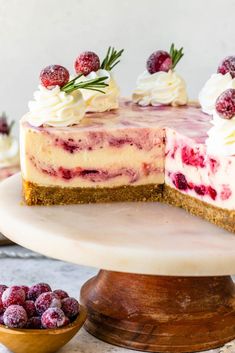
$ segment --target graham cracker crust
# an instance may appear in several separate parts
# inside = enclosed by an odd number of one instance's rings
[[[176,206],[182,208],[192,214],[207,220],[214,224],[231,232],[235,233],[235,211],[228,210],[213,206],[207,203],[190,196],[182,193],[177,190],[172,188],[165,183],[163,193],[163,202],[164,202],[170,205]]]
[[[110,188],[86,188],[74,187],[72,188],[68,187],[62,188],[57,186],[45,187],[47,186],[42,186],[23,180],[23,194],[26,204],[30,206],[35,205],[42,205],[46,206],[53,205],[80,204],[95,203],[99,203],[135,201],[162,201],[162,195],[163,185],[157,185],[153,184],[133,186],[129,185]]]
[[[48,186],[42,186],[23,180],[23,194],[26,204],[30,206],[37,205],[42,205],[46,206],[55,205],[81,204],[94,203],[127,202],[141,201],[144,202],[150,201],[155,202],[162,202],[174,206],[182,208],[189,212],[190,214],[198,216],[211,222],[212,223],[229,231],[235,233],[235,211],[226,210],[218,207],[213,206],[181,192],[166,185],[157,185],[153,184],[133,186],[129,185],[110,188],[82,188],[76,187],[72,188],[68,187],[63,188],[56,186],[46,187]]]

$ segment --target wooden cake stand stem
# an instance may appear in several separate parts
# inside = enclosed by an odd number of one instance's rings
[[[102,269],[98,274],[83,285],[81,292],[81,302],[88,308],[88,319],[85,326],[88,332],[104,341],[123,347],[151,352],[189,352],[207,350],[218,347],[235,338],[235,286],[230,276],[213,277],[179,277],[144,275],[106,271]]]

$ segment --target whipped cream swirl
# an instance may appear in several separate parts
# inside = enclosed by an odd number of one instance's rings
[[[147,71],[145,71],[138,77],[137,82],[137,87],[133,93],[133,101],[138,104],[142,106],[146,106],[151,105],[155,106],[160,104],[176,106],[183,105],[187,104],[188,97],[187,99],[186,85],[184,80],[174,71],[171,70],[167,72],[162,72],[162,71],[151,74]]]
[[[114,78],[110,72],[106,70],[100,69],[95,72],[93,71],[86,76],[81,76],[76,82],[82,81],[86,81],[94,79],[101,77],[108,77],[105,82],[109,85],[101,90],[106,93],[104,94],[96,91],[81,89],[82,94],[86,104],[86,112],[103,112],[119,108],[119,99],[120,91]]]
[[[19,150],[18,141],[12,136],[4,134],[0,134],[0,167],[3,168],[12,166],[20,164],[19,163]]]
[[[208,132],[208,138],[206,141],[207,149],[210,154],[216,154],[220,155],[227,156],[235,155],[235,116],[231,119],[224,119],[220,117],[216,111],[213,111],[213,117],[212,122],[213,126]]]
[[[86,107],[82,94],[79,90],[76,90],[71,93],[66,93],[62,91],[59,86],[55,86],[54,88],[50,89],[46,88],[39,84],[39,90],[34,93],[34,101],[30,101],[28,105],[30,111],[26,114],[25,119],[33,126],[38,127],[43,125],[56,126],[68,126],[78,124],[84,116]]]
[[[234,80],[230,74],[230,73],[223,75],[219,73],[216,73],[211,76],[202,89],[199,94],[199,101],[202,108],[202,111],[210,115],[212,115],[214,111],[216,101],[220,94],[224,92],[226,90],[230,88],[235,88],[235,78]]]

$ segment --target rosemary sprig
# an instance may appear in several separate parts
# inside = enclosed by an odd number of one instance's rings
[[[181,59],[184,55],[183,51],[183,47],[182,46],[179,50],[175,48],[175,46],[173,42],[170,48],[170,55],[172,59],[172,69],[174,69],[175,68],[177,64]]]
[[[125,49],[123,49],[119,51],[115,50],[115,48],[113,47],[109,47],[106,55],[104,59],[101,64],[101,69],[106,69],[104,70],[110,71],[120,62],[119,58],[120,58],[124,50]]]
[[[76,82],[78,78],[79,78],[83,75],[79,75],[76,77],[61,88],[61,91],[63,91],[66,93],[70,93],[78,89],[86,89],[96,91],[102,93],[106,93],[101,89],[106,87],[109,85],[104,81],[109,77],[101,77],[85,81]]]

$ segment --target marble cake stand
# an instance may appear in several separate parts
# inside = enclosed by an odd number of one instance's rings
[[[89,315],[85,326],[90,333],[107,342],[130,348],[153,352],[190,352],[215,348],[235,338],[235,289],[230,275],[235,273],[235,236],[195,217],[190,216],[182,210],[156,203],[137,203],[43,207],[27,207],[21,203],[21,182],[18,174],[0,184],[0,231],[14,242],[48,256],[75,263],[102,268],[98,275],[84,284],[81,293],[81,301],[87,306]]]

